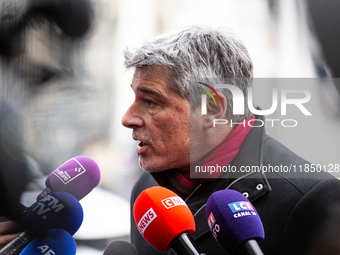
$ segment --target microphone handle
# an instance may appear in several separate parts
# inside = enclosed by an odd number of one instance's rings
[[[240,245],[239,246],[236,250],[234,254],[237,255],[264,255],[256,240],[250,239],[252,240],[248,240]]]
[[[188,233],[185,232],[176,237],[171,241],[169,245],[174,252],[178,255],[205,255],[207,254],[201,253],[199,253],[197,249],[194,245],[194,242],[192,238]]]
[[[24,207],[24,208],[20,213],[23,218],[27,215],[27,213],[40,201],[38,201],[34,202],[31,206],[27,207]]]
[[[4,247],[0,250],[0,255],[18,255],[34,238],[27,232],[29,231],[23,231],[19,236],[14,239]]]

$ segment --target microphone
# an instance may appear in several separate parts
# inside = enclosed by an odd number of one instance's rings
[[[60,228],[65,230],[72,235],[74,235],[81,225],[83,220],[83,211],[82,207],[77,199],[72,195],[68,193],[64,192],[57,192],[47,196],[40,201],[37,202],[27,214],[24,219],[24,220],[30,228],[35,230],[38,232],[45,232],[50,229],[56,228]]]
[[[117,241],[112,241],[105,249],[103,255],[138,255],[137,249],[136,248],[132,243],[122,240],[115,240]]]
[[[66,231],[62,229],[52,229],[47,231],[44,235],[37,237],[26,246],[19,255],[42,255],[40,254],[49,255],[76,255],[76,243],[72,236]]]
[[[197,250],[190,235],[195,232],[195,224],[193,216],[190,210],[184,201],[175,193],[163,187],[157,186],[144,190],[136,199],[133,210],[135,221],[138,229],[141,234],[149,244],[158,250],[165,251],[172,249],[178,254],[189,255],[196,255],[200,254]]]
[[[52,172],[47,178],[45,182],[46,188],[38,195],[37,199],[38,201],[50,194],[56,192],[64,191],[71,194],[79,200],[80,200],[95,188],[99,184],[100,178],[100,171],[98,166],[95,161],[88,157],[84,156],[77,156],[70,159],[64,163]]]
[[[44,16],[55,22],[63,32],[67,36],[71,38],[78,38],[86,34],[90,30],[93,17],[93,11],[89,0],[29,0],[26,11],[19,21],[12,25],[7,27],[0,28],[0,55],[10,58],[15,56],[21,54],[23,50],[20,44],[20,33],[24,27],[25,28],[32,16],[39,14]]]
[[[86,33],[90,29],[93,15],[91,6],[89,0],[48,0],[50,1],[42,0],[32,0],[29,2],[27,16],[29,16],[33,13],[39,13],[53,20],[67,36],[74,38],[76,37],[80,37]]]
[[[214,237],[221,246],[230,254],[240,254],[263,255],[263,253],[258,245],[264,238],[264,231],[261,219],[254,207],[249,201],[249,200],[240,193],[234,190],[221,190],[212,194],[207,201],[206,210],[206,215],[209,227]]]
[[[98,166],[94,160],[88,157],[84,156],[77,156],[70,159],[64,163],[56,169],[46,178],[45,183],[46,188],[38,195],[36,200],[38,201],[42,199],[48,195],[57,192],[66,192],[71,194],[79,200],[80,200],[93,190],[100,182],[100,171]],[[20,213],[25,216],[29,210],[37,204],[35,202],[32,206],[28,207]]]
[[[16,255],[31,241],[38,235],[42,234],[49,230],[49,229],[60,228],[66,231],[71,235],[75,234],[81,225],[83,220],[83,210],[78,200],[70,194],[65,192],[57,192],[47,196],[40,201],[36,203],[26,215],[24,219],[24,222],[27,227],[27,229],[0,250],[0,255]]]

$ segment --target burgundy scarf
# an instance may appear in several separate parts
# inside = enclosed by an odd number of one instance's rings
[[[217,164],[220,166],[228,166],[231,161],[235,158],[239,151],[240,147],[247,135],[251,129],[251,126],[246,124],[251,120],[255,118],[254,115],[245,119],[245,126],[241,124],[236,125],[227,137],[223,140],[221,144],[214,149],[209,155],[196,165],[203,166],[216,166]],[[220,176],[221,172],[207,173],[199,173],[200,178],[195,179],[194,173],[191,173],[191,179],[190,176],[190,171],[184,172],[174,170],[167,174],[168,179],[180,193],[189,194],[200,184],[210,181],[214,181]],[[206,176],[202,178],[202,174],[206,174]]]

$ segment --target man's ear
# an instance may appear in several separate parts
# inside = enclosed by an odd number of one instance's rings
[[[218,93],[221,100],[221,103],[215,95],[214,101],[212,97],[207,98],[207,112],[205,116],[204,114],[204,128],[209,128],[213,127],[215,118],[216,119],[224,119],[226,118],[227,108],[227,102],[226,98],[222,93],[218,92]]]

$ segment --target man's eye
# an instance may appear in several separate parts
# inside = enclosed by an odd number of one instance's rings
[[[145,100],[145,101],[148,107],[152,107],[156,106],[156,102],[155,104],[153,101],[146,99]]]

